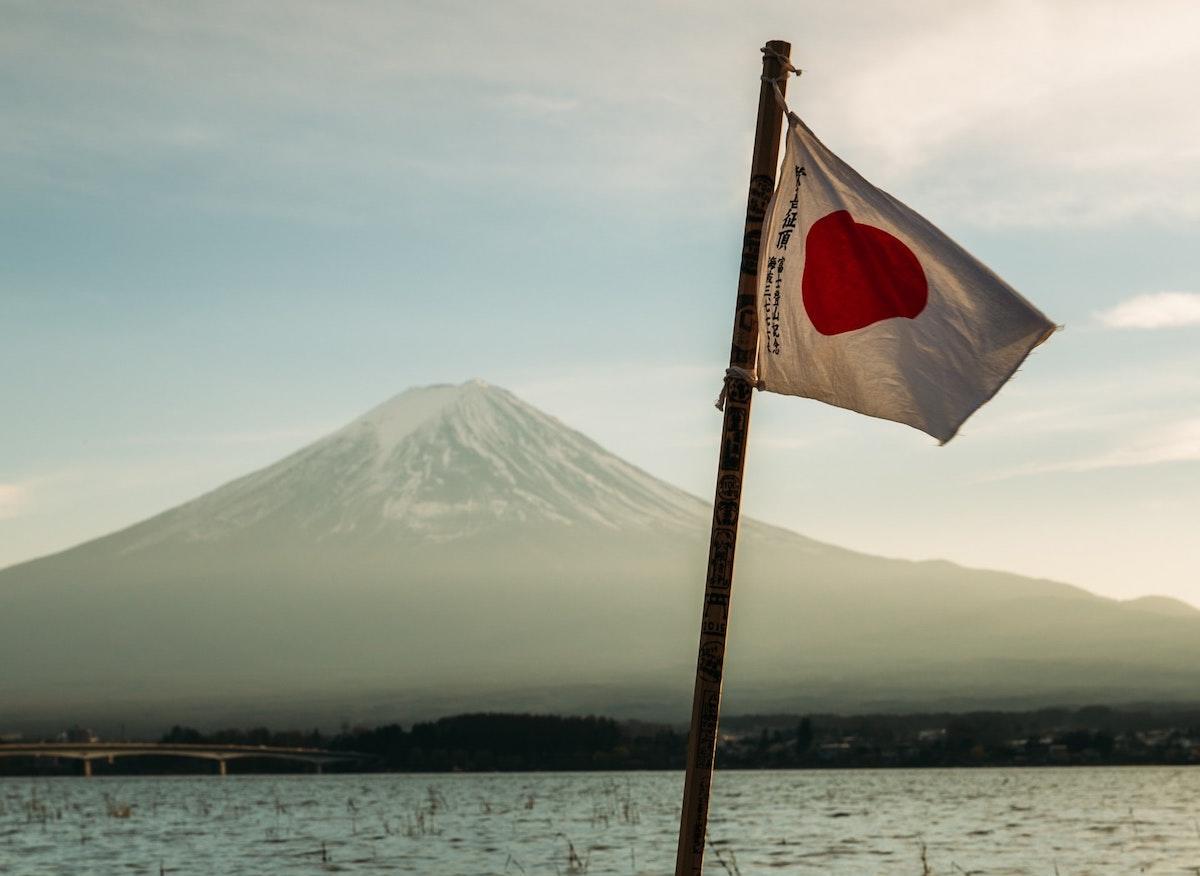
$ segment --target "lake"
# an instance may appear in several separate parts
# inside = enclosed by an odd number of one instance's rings
[[[271,874],[340,873],[499,874],[668,874],[672,872],[683,774],[671,772],[603,773],[337,775],[0,779],[0,874]],[[719,773],[715,778],[706,873],[721,874],[1038,874],[1200,874],[1200,768],[1130,767],[948,770],[767,771]]]

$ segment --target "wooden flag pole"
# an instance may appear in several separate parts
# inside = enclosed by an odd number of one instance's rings
[[[746,377],[756,366],[758,327],[756,301],[758,261],[763,220],[774,188],[781,135],[782,112],[772,82],[785,89],[791,45],[783,41],[771,41],[765,46],[739,278],[730,357],[731,370],[727,376],[724,413],[697,664],[675,876],[700,876],[702,870],[711,784],[717,738],[727,626],[753,387]]]

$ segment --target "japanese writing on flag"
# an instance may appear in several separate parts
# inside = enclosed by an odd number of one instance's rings
[[[944,443],[952,438],[966,419],[997,392],[1029,354],[1056,326],[1028,301],[923,217],[864,179],[829,150],[794,114],[789,121],[784,163],[763,231],[759,268],[759,332],[758,376],[763,390],[816,399],[840,407],[913,426]]]

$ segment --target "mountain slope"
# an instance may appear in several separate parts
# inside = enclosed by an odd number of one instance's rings
[[[690,529],[706,510],[699,500],[640,471],[503,390],[475,380],[462,386],[435,386],[403,392],[342,429],[280,461],[118,535],[112,543],[119,552],[135,552],[157,546],[244,540],[292,542],[298,536],[312,542],[455,541],[495,528],[543,525],[591,525],[613,530]]]
[[[305,721],[359,716],[392,719],[463,708],[547,708],[679,717],[687,707],[706,552],[708,505],[630,465],[503,390],[476,382],[409,390],[279,462],[130,528],[46,558],[0,571],[0,662],[22,671],[0,674],[0,701],[14,718],[85,719],[136,712],[151,720],[211,719],[221,709],[243,721],[248,708],[263,721],[291,713]],[[743,521],[726,690],[731,708],[846,708],[1190,697],[1200,678],[1200,613],[1161,610],[1161,603],[1118,603],[1066,585],[934,562],[916,563],[865,556],[752,521]]]

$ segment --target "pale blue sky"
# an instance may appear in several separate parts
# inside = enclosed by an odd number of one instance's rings
[[[708,496],[720,418],[712,408],[727,350],[761,43],[790,37],[803,77],[792,85],[792,104],[830,146],[870,179],[934,220],[1067,328],[1036,353],[1013,382],[944,449],[912,430],[789,398],[760,395],[753,432],[747,511],[821,539],[891,556],[934,557],[1058,578],[1118,597],[1158,591],[1200,602],[1200,117],[1200,8],[1191,2],[517,3],[64,3],[6,1],[0,48],[0,566],[52,551],[151,515],[294,449],[409,385],[480,377],[508,387],[657,475]]]

